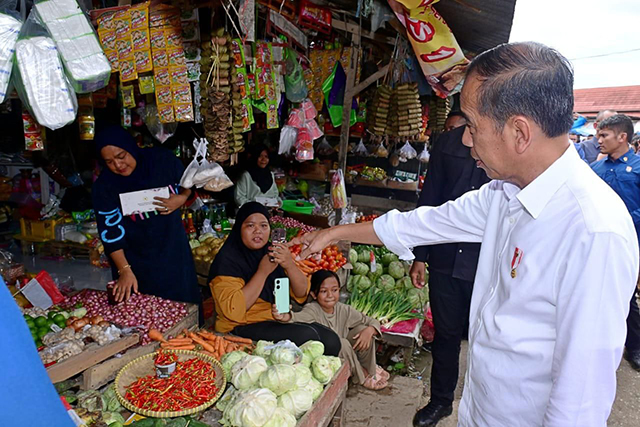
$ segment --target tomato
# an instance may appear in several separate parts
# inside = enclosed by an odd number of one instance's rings
[[[335,258],[337,259],[335,260],[342,260],[344,258],[342,254],[343,253],[338,253]]]

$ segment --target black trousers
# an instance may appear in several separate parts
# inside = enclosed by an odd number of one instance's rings
[[[630,311],[627,320],[627,336],[625,344],[628,353],[633,353],[640,352],[640,310],[638,306],[636,292],[633,293],[630,305]]]
[[[470,304],[473,287],[473,282],[456,279],[449,275],[431,271],[429,275],[429,294],[435,332],[434,340],[432,344],[432,352],[433,362],[431,374],[431,402],[447,405],[453,403],[459,372],[459,359],[461,340],[468,336]]]
[[[266,321],[257,323],[239,326],[235,327],[232,332],[240,337],[249,338],[255,341],[260,340],[264,340],[276,342],[287,339],[299,346],[310,340],[321,341],[325,347],[324,355],[338,356],[341,348],[341,342],[339,336],[332,330],[324,326],[317,323],[282,323],[274,321]]]

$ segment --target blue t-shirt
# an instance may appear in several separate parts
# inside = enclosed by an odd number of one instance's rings
[[[67,413],[49,377],[39,356],[33,340],[25,321],[3,280],[0,276],[0,366],[2,370],[0,377],[0,388],[3,392],[0,401],[0,426],[43,427],[74,427],[75,425]]]
[[[592,164],[591,166],[594,171],[599,176],[618,194],[625,204],[631,215],[637,234],[640,230],[640,156],[637,156],[631,149],[618,159],[614,161],[608,157]]]

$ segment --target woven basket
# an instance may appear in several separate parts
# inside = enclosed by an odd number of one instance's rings
[[[161,418],[171,418],[195,414],[204,410],[216,402],[223,393],[226,383],[226,379],[221,365],[215,358],[198,352],[187,350],[163,350],[166,352],[171,352],[178,355],[178,362],[186,361],[195,357],[203,360],[213,365],[216,373],[216,386],[218,391],[214,397],[205,403],[197,407],[181,411],[163,412],[145,410],[132,405],[125,397],[127,387],[141,377],[148,375],[155,375],[155,367],[154,362],[157,352],[151,353],[140,357],[132,361],[123,367],[115,378],[115,388],[118,399],[125,408],[131,411],[148,417]]]

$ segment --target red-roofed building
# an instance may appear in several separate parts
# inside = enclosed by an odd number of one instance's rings
[[[594,119],[598,112],[604,110],[614,110],[619,113],[628,115],[635,120],[640,119],[640,85],[635,86],[627,86],[602,88],[580,89],[574,90],[574,97],[575,101],[574,108],[574,112],[578,113],[590,119]]]

